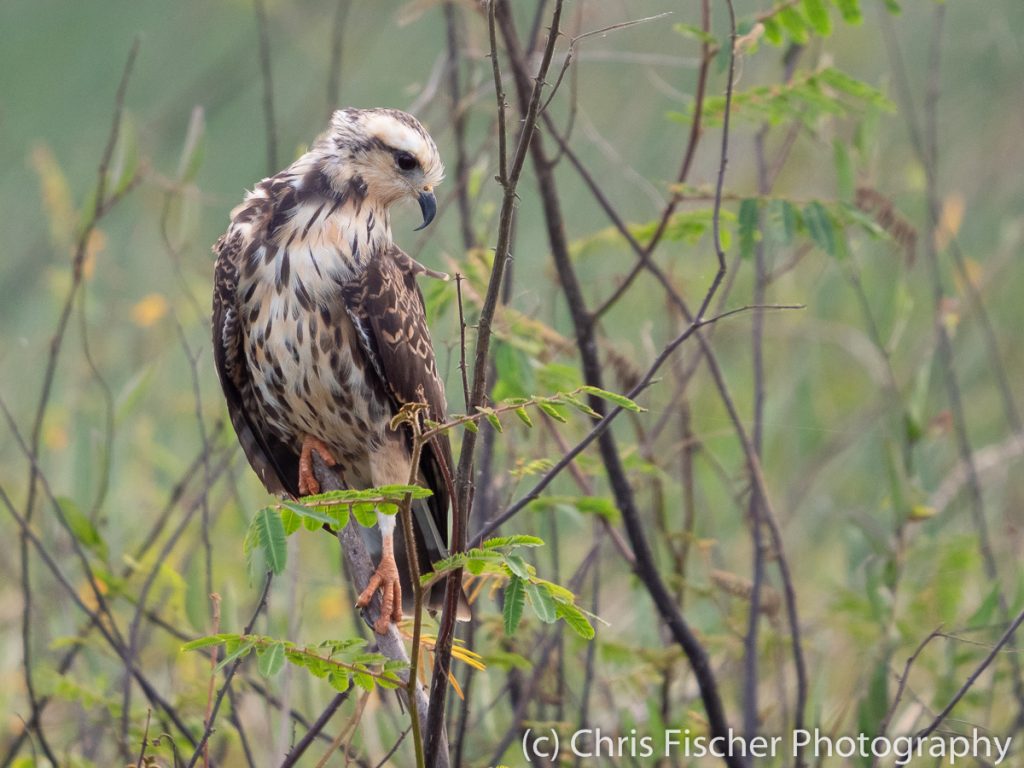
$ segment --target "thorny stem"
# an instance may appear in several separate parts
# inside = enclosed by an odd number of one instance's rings
[[[542,91],[550,67],[559,30],[563,0],[557,0],[553,11],[547,40],[531,93],[515,149],[510,161],[508,156],[505,117],[506,106],[497,47],[495,16],[498,0],[491,0],[488,6],[488,29],[492,69],[498,110],[499,162],[498,181],[503,191],[493,269],[477,325],[477,338],[474,359],[472,384],[467,410],[471,412],[485,401],[492,321],[498,305],[504,275],[511,257],[510,248],[517,187],[537,125]],[[457,569],[448,576],[444,610],[438,635],[431,689],[427,735],[427,757],[433,758],[444,720],[444,698],[447,690],[457,599],[461,581],[461,572]],[[453,535],[453,552],[464,551],[472,492],[471,478],[476,441],[475,433],[468,433],[463,441],[455,484],[457,494],[455,509],[458,537]]]
[[[707,652],[679,612],[657,570],[614,437],[606,430],[599,439],[601,457],[635,555],[635,571],[648,590],[661,617],[669,627],[675,640],[686,653],[698,682],[712,733],[725,736],[729,730],[714,674]],[[581,355],[585,381],[595,386],[601,387],[602,374],[594,333],[574,268],[569,257],[560,205],[551,169],[539,140],[532,145],[534,167],[548,231],[548,237],[562,289],[568,304],[577,336],[577,347]],[[502,33],[512,60],[520,102],[524,99],[527,83],[522,51],[516,40],[513,22],[503,7],[501,21]],[[718,247],[719,271],[708,293],[713,294],[724,273],[724,256]],[[725,761],[732,766],[743,766],[746,762],[737,756],[728,756]],[[591,397],[591,406],[600,413],[606,410],[603,403]],[[723,137],[722,161],[724,165],[726,141]],[[731,76],[727,88],[732,92]],[[724,167],[718,180],[721,186]],[[729,98],[728,94],[726,108],[728,114]]]

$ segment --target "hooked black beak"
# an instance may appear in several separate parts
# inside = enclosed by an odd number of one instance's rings
[[[435,217],[437,208],[436,199],[432,191],[424,191],[419,194],[418,199],[423,218],[422,224],[413,231],[418,231],[423,229],[430,224]]]

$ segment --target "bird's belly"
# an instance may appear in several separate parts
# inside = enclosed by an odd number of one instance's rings
[[[298,451],[305,436],[316,437],[329,446],[338,462],[347,483],[356,487],[369,485],[368,454],[383,442],[391,415],[390,405],[371,379],[373,375],[355,339],[355,330],[341,304],[307,310],[292,296],[285,292],[260,303],[258,312],[247,328],[247,348],[249,364],[260,407],[265,419],[278,436]]]

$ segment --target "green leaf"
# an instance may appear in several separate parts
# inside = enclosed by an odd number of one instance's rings
[[[569,391],[574,390],[582,384],[579,370],[575,367],[560,363],[552,362],[544,365],[537,372],[537,380],[543,391]]]
[[[792,242],[797,226],[798,213],[789,201],[781,199],[772,199],[766,205],[766,234],[772,242],[784,246],[789,246]]]
[[[283,642],[276,642],[266,646],[262,647],[257,651],[258,661],[258,667],[260,674],[267,678],[273,677],[279,673],[283,666],[285,661],[285,647]]]
[[[280,511],[282,523],[285,531],[286,537],[290,536],[302,526],[304,518],[290,509],[286,508]]]
[[[550,495],[541,497],[532,501],[529,506],[534,509],[546,509],[570,507],[582,513],[598,515],[614,524],[619,521],[620,513],[614,502],[609,497],[585,496]]]
[[[587,404],[571,393],[559,393],[558,399],[562,402],[572,406],[584,414],[593,418],[601,418],[601,414],[597,412]]]
[[[903,469],[903,465],[896,446],[892,440],[887,440],[885,444],[884,457],[886,464],[887,476],[889,484],[889,496],[894,515],[898,521],[903,522],[907,517],[910,506],[907,501],[905,490],[908,482]]]
[[[497,374],[492,395],[493,401],[500,401],[514,397],[527,397],[534,389],[534,379],[531,359],[523,350],[509,343],[499,340],[495,348],[494,361]]]
[[[529,580],[531,576],[530,569],[527,563],[521,556],[513,554],[508,554],[504,556],[504,561],[513,575],[524,580]]]
[[[339,693],[343,693],[349,689],[351,682],[351,677],[347,670],[333,670],[327,674],[328,683]]]
[[[187,183],[194,180],[202,163],[204,152],[204,144],[203,140],[205,131],[204,109],[197,105],[192,111],[179,163],[177,175],[180,183]]]
[[[474,433],[474,434],[478,432],[478,428],[477,424],[473,421],[467,421],[463,423],[464,428],[469,432]]]
[[[555,602],[557,615],[564,620],[567,625],[581,637],[587,640],[593,639],[595,635],[595,630],[587,618],[580,609],[573,604],[565,602]]]
[[[234,649],[229,652],[216,668],[215,671],[220,671],[237,659],[242,659],[250,653],[255,645],[255,640],[251,638],[242,638],[242,640]]]
[[[831,33],[831,20],[824,0],[803,0],[803,9],[809,23],[816,33],[824,37]]]
[[[781,8],[778,14],[779,20],[791,39],[798,44],[805,44],[808,40],[808,25],[802,14],[793,6],[786,6]]]
[[[814,77],[838,92],[867,105],[890,112],[895,111],[895,104],[889,99],[880,90],[833,67],[827,67],[815,73]]]
[[[250,584],[255,584],[267,571],[266,561],[259,543],[259,537],[256,527],[250,524],[243,541],[243,550],[246,562],[246,566]]]
[[[485,417],[491,426],[499,433],[503,432],[502,424],[497,414],[491,409],[477,408],[484,413]]]
[[[540,409],[541,410],[550,417],[561,423],[568,423],[566,418],[553,404],[543,401],[539,401],[537,404]]]
[[[858,705],[858,719],[859,731],[873,737],[877,731],[878,725],[885,717],[889,707],[888,682],[890,675],[890,665],[891,661],[888,653],[876,662],[870,674],[867,692]]]
[[[606,497],[588,496],[579,496],[573,498],[573,503],[580,512],[597,515],[612,523],[618,523],[620,515],[618,507],[612,499]]]
[[[198,638],[185,644],[181,648],[182,651],[190,651],[212,646],[216,645],[220,645],[232,640],[240,640],[240,635],[229,633],[221,633]]]
[[[339,531],[345,528],[348,524],[350,517],[350,511],[349,507],[342,505],[326,508],[326,510],[334,519],[334,528]]]
[[[525,600],[525,591],[523,579],[513,576],[506,587],[504,593],[503,619],[505,635],[513,635],[521,619]]]
[[[563,602],[571,604],[575,601],[575,597],[574,593],[565,587],[543,579],[533,579],[537,584],[545,587],[557,602]]]
[[[134,180],[139,164],[139,157],[137,131],[131,115],[126,113],[120,128],[120,134],[116,150],[111,162],[109,180],[113,183],[107,186],[106,196],[122,194]]]
[[[358,523],[364,527],[372,527],[377,524],[376,505],[367,501],[362,503],[357,503],[352,505],[352,513]]]
[[[836,5],[843,19],[847,23],[857,25],[861,24],[863,19],[859,3],[859,0],[835,0]]]
[[[520,420],[527,426],[531,428],[533,427],[533,423],[525,407],[519,407],[515,409],[515,413]]]
[[[777,19],[772,16],[763,19],[763,26],[766,40],[771,44],[775,46],[780,46],[783,42],[783,35],[781,25]]]
[[[593,396],[606,400],[626,410],[636,413],[641,413],[647,410],[629,398],[623,395],[615,393],[590,385],[585,385],[580,388],[581,391]]]
[[[533,582],[526,582],[525,586],[526,594],[528,598],[532,609],[539,619],[545,623],[554,623],[557,619],[556,605],[548,589]]]
[[[357,686],[358,686],[364,690],[369,691],[373,691],[375,687],[374,678],[365,672],[356,671],[351,674]]]
[[[98,529],[86,514],[82,512],[73,499],[66,497],[58,497],[57,503],[74,537],[87,549],[93,552],[105,561],[108,555],[108,547]]]
[[[319,522],[334,527],[337,522],[335,518],[320,511],[301,504],[286,501],[282,501],[281,506],[290,511],[304,518]]]
[[[514,535],[490,538],[484,541],[481,546],[484,549],[492,549],[521,546],[532,547],[543,546],[544,542],[541,538],[530,535]]]
[[[370,489],[370,497],[376,495],[401,499],[408,495],[415,499],[430,498],[434,493],[428,488],[417,485],[395,484],[390,484],[377,487],[376,489]]]
[[[702,43],[713,45],[717,42],[717,38],[709,32],[705,32],[702,28],[693,25],[681,23],[673,24],[673,30],[685,37],[694,39]]]
[[[818,246],[828,254],[833,257],[837,255],[837,250],[834,230],[831,219],[827,211],[819,201],[813,201],[803,209],[803,217],[811,237]]]
[[[854,194],[854,180],[850,157],[845,143],[838,138],[833,140],[833,154],[839,197],[843,201],[853,200]]]
[[[278,576],[285,568],[287,555],[285,530],[279,512],[271,507],[265,507],[256,514],[250,526],[250,530],[255,531],[256,541],[265,559],[267,568]]]
[[[748,260],[753,257],[758,225],[758,200],[751,198],[741,201],[738,219],[738,233],[740,253],[742,258]]]

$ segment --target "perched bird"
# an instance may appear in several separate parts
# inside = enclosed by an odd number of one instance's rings
[[[407,199],[418,201],[426,227],[436,215],[434,188],[444,177],[436,143],[414,117],[395,109],[347,109],[334,112],[329,128],[306,153],[277,175],[262,180],[232,212],[229,229],[216,243],[213,337],[216,365],[235,431],[250,463],[269,491],[290,498],[320,492],[311,459],[314,451],[354,490],[410,482],[412,434],[406,425],[392,431],[388,423],[404,404],[423,403],[429,420],[444,421],[446,410],[444,388],[438,374],[417,275],[428,271],[392,242],[390,206]],[[447,435],[428,442],[419,460],[418,481],[434,493],[413,505],[417,551],[421,572],[446,555],[452,459]],[[379,588],[383,609],[374,629],[381,634],[402,617],[402,581],[410,594],[404,542],[393,515],[378,512],[379,539],[369,530],[369,543],[380,564],[357,604],[364,608]]]

